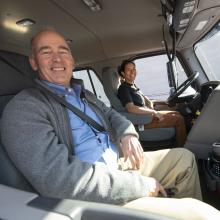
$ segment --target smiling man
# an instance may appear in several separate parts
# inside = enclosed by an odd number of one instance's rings
[[[9,102],[4,111],[2,119],[2,141],[9,155],[13,162],[37,192],[44,196],[82,200],[121,205],[127,204],[128,208],[141,208],[130,201],[140,198],[137,202],[145,198],[142,202],[142,210],[160,213],[168,216],[179,215],[180,211],[186,212],[193,208],[195,215],[199,214],[199,204],[206,207],[213,213],[218,213],[215,209],[201,202],[187,199],[187,204],[182,208],[175,210],[176,201],[181,206],[185,200],[173,199],[159,199],[160,205],[163,209],[156,207],[148,197],[167,196],[165,189],[169,189],[176,198],[191,197],[201,200],[201,192],[196,162],[192,153],[185,149],[169,149],[152,152],[143,152],[138,136],[132,123],[112,109],[107,107],[92,94],[84,88],[82,82],[72,78],[72,71],[75,65],[70,49],[63,37],[58,33],[52,30],[43,30],[34,37],[31,43],[32,53],[30,57],[30,63],[33,69],[39,72],[38,85],[44,86],[48,91],[62,98],[104,127],[105,131],[101,132],[97,130],[49,95],[36,88],[30,88],[22,91]],[[123,153],[124,159],[119,159],[119,148]],[[172,207],[172,213],[168,207]]]
[[[31,55],[29,60],[31,65],[34,70],[39,70],[39,78],[48,82],[54,83],[59,85],[70,86],[70,80],[72,77],[72,71],[75,65],[75,62],[71,54],[70,48],[64,40],[60,36],[55,37],[53,32],[47,31],[49,32],[43,32],[32,39],[31,44],[31,48],[32,50]]]

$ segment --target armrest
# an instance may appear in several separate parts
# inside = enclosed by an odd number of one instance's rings
[[[56,219],[63,220],[104,220],[102,219],[111,220],[125,220],[129,219],[144,220],[171,220],[174,218],[171,218],[157,214],[135,210],[130,209],[112,205],[98,203],[81,201],[77,200],[63,199],[43,197],[36,194],[23,191],[8,187],[0,184],[0,204],[4,204],[0,206],[0,219],[23,219],[44,220],[52,220]]]

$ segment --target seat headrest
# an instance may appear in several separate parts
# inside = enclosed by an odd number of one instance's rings
[[[32,69],[26,56],[10,52],[2,51],[0,51],[0,79],[1,77],[0,84],[0,95],[11,95],[16,94],[20,91],[25,88],[31,87],[32,83],[30,79],[36,78],[37,74]],[[18,70],[12,67],[13,66],[15,66]],[[4,62],[5,59],[8,63]],[[1,59],[2,56],[4,60]],[[21,70],[22,74],[19,72]],[[9,64],[13,65],[11,66],[9,65]]]
[[[119,87],[121,83],[120,82],[120,78],[118,74],[116,69],[114,68],[109,67],[105,67],[104,69],[103,67],[102,75],[103,83],[108,84],[111,86],[111,92],[112,91],[114,91],[115,94],[117,94],[118,87]],[[106,89],[110,88],[110,87],[107,86]]]

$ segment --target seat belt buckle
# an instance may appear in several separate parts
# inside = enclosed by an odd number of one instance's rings
[[[144,125],[138,125],[138,130],[140,131],[144,131]]]

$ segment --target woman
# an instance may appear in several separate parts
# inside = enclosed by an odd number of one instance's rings
[[[174,111],[170,111],[168,105],[164,102],[160,102],[160,103],[152,101],[148,98],[139,90],[134,83],[136,76],[136,71],[135,62],[128,60],[124,60],[121,65],[119,69],[119,74],[123,80],[118,90],[118,96],[122,104],[128,112],[132,113],[143,114],[151,114],[153,118],[150,124],[145,125],[145,128],[158,128],[175,127],[176,131],[176,138],[177,146],[180,147],[184,145],[186,138],[186,129],[184,119],[178,112]]]

